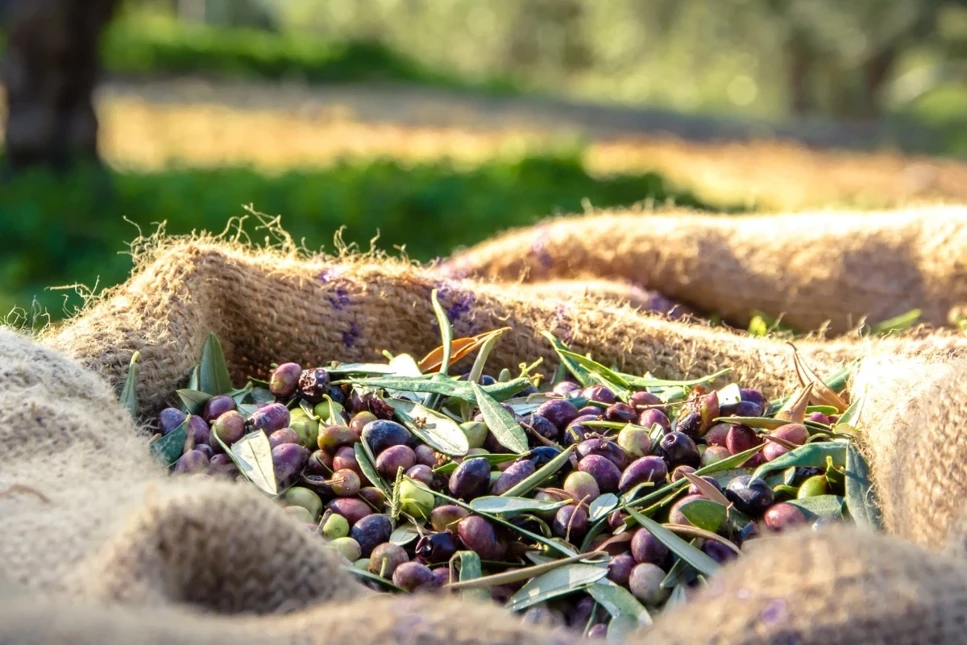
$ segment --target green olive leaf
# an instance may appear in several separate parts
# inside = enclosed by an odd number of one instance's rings
[[[589,521],[595,522],[605,517],[619,505],[619,498],[612,493],[607,493],[599,496],[590,504],[589,511]]]
[[[573,564],[561,567],[535,577],[526,584],[510,598],[505,607],[512,611],[520,611],[536,604],[561,596],[586,589],[606,576],[608,572],[606,567],[584,564]]]
[[[711,575],[721,567],[706,554],[670,531],[657,522],[628,506],[627,511],[636,522],[666,546],[674,553],[693,567],[700,573]]]
[[[212,395],[226,394],[234,389],[232,385],[226,361],[219,341],[214,333],[209,333],[204,344],[199,369],[199,386],[202,391]]]
[[[151,455],[167,466],[173,465],[180,457],[183,453],[187,437],[188,417],[179,426],[166,435],[151,443],[149,449]]]
[[[338,384],[348,383],[353,385],[402,392],[425,393],[435,394],[455,398],[472,403],[477,401],[470,383],[465,381],[459,381],[453,378],[434,374],[421,376],[389,376],[353,379],[334,382]],[[505,382],[481,387],[490,397],[500,402],[507,400],[528,387],[531,383],[525,378],[520,378]]]
[[[140,356],[140,351],[135,351],[130,360],[127,376],[119,399],[121,403],[128,411],[133,420],[137,420],[138,414],[137,387],[137,362]]]
[[[453,560],[455,560],[459,568],[459,581],[463,582],[483,577],[481,562],[479,557],[474,551],[458,551],[454,556]],[[490,593],[485,589],[468,588],[460,590],[462,597],[467,600],[476,601],[490,600]]]
[[[678,585],[673,589],[671,594],[666,602],[664,607],[666,610],[676,606],[685,604],[687,599],[685,585]]]
[[[466,435],[457,422],[445,415],[415,402],[402,399],[384,399],[394,408],[397,417],[414,435],[439,452],[453,456],[461,456],[466,455],[470,448]]]
[[[554,511],[570,503],[570,500],[552,501],[544,501],[522,497],[486,496],[475,498],[469,504],[474,511],[490,513],[497,515],[511,513]]]
[[[202,414],[205,404],[213,396],[207,393],[195,390],[181,389],[176,391],[176,393],[180,400],[184,411],[192,415],[199,416]]]
[[[350,565],[344,567],[344,569],[360,577],[377,583],[387,588],[387,590],[398,593],[407,593],[401,588],[396,586],[389,580],[378,575],[372,573],[367,570],[360,569],[354,566]]]
[[[420,537],[419,531],[413,523],[409,522],[404,522],[399,525],[392,533],[390,537],[390,542],[399,546],[404,546],[412,542]]]
[[[572,375],[579,384],[586,387],[593,384],[590,378],[590,371],[568,356],[570,352],[568,346],[563,343],[548,331],[542,331],[541,334],[550,341],[562,364]]]
[[[196,364],[192,369],[190,374],[188,383],[187,388],[193,390],[200,390],[199,377],[199,372],[200,366]]]
[[[524,430],[502,406],[485,392],[481,386],[472,381],[471,387],[484,420],[490,431],[499,444],[519,454],[528,451],[527,436]]]
[[[605,385],[613,385],[626,389],[630,386],[628,382],[622,375],[587,357],[571,351],[570,350],[558,350],[558,355],[565,356],[579,365],[589,372],[598,375],[606,381]]]
[[[438,299],[438,290],[434,288],[431,292],[431,299],[433,308],[440,328],[441,336],[441,345],[443,353],[442,362],[439,371],[440,375],[446,375],[450,365],[453,337],[452,327],[449,320]]]
[[[850,515],[857,524],[878,530],[882,530],[882,518],[878,500],[873,485],[869,465],[860,451],[854,444],[850,443],[847,449],[845,481],[846,505]]]
[[[677,559],[669,570],[665,577],[661,582],[659,586],[665,589],[673,588],[682,585],[686,585],[690,582],[694,581],[698,574],[687,562],[681,559]],[[698,541],[694,539],[690,543],[693,547]]]
[[[833,495],[818,495],[820,496],[807,497],[799,499],[790,500],[786,503],[797,507],[801,509],[809,520],[812,521],[820,518],[829,519],[842,519],[843,513],[844,497]]]
[[[489,454],[475,455],[474,458],[483,458],[492,466],[498,465],[519,459],[520,455],[507,453],[500,453],[496,454]],[[460,464],[452,461],[433,469],[433,472],[437,474],[449,475],[453,473]]]
[[[678,508],[685,516],[691,524],[702,529],[713,532],[718,532],[725,522],[727,514],[726,507],[710,500],[700,499],[695,499],[684,504]]]
[[[618,373],[626,379],[630,387],[639,389],[643,388],[668,387],[691,387],[697,385],[703,385],[712,382],[721,377],[731,372],[731,368],[726,368],[710,375],[694,379],[684,380],[669,380],[663,379],[638,377],[626,374]]]
[[[758,467],[754,474],[754,478],[761,478],[769,472],[780,471],[792,466],[826,467],[826,457],[831,457],[834,464],[845,465],[847,443],[840,441],[827,442],[809,443],[799,447],[777,458]]]
[[[596,582],[586,590],[614,619],[621,617],[628,617],[632,619],[634,630],[651,625],[652,619],[646,608],[627,590],[605,578]]]
[[[859,421],[863,406],[864,400],[862,396],[857,396],[851,404],[843,413],[839,418],[836,425],[858,426]]]
[[[507,497],[515,497],[522,496],[529,492],[557,473],[568,461],[570,456],[574,449],[573,444],[551,459],[545,464],[531,475],[505,492],[502,496]]]
[[[349,363],[337,365],[336,367],[327,368],[327,372],[331,375],[360,374],[384,374],[388,375],[397,373],[397,368],[390,364],[374,363]]]
[[[379,474],[375,467],[375,458],[372,454],[371,450],[365,441],[354,443],[353,447],[356,460],[364,476],[377,488],[382,492],[387,500],[392,499],[392,493],[387,485]]]

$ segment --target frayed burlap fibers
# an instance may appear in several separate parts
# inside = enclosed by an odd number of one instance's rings
[[[251,487],[202,477],[170,477],[148,457],[147,438],[114,399],[133,351],[140,351],[139,405],[148,420],[183,386],[209,330],[219,334],[235,380],[266,373],[270,361],[372,360],[384,349],[421,355],[440,343],[428,302],[435,287],[459,336],[509,326],[491,357],[495,369],[543,358],[546,373],[555,367],[554,355],[539,332],[547,328],[580,351],[631,370],[671,378],[700,376],[726,366],[734,369],[729,378],[779,395],[795,385],[788,344],[641,313],[628,304],[577,289],[550,291],[452,278],[395,260],[311,257],[202,240],[176,240],[156,247],[127,282],[91,304],[83,314],[35,340],[5,330],[0,339],[0,643],[266,643],[479,645],[564,645],[579,642],[575,634],[522,623],[499,608],[446,595],[388,596],[373,594],[344,572],[326,546]],[[725,568],[681,610],[669,612],[633,641],[644,644],[750,644],[967,643],[967,562],[963,561],[962,498],[967,486],[962,463],[965,342],[959,334],[921,334],[880,339],[854,338],[796,343],[801,355],[822,375],[857,357],[862,360],[852,392],[867,399],[862,415],[864,445],[881,497],[888,536],[853,527],[806,530],[751,542],[747,554]]]

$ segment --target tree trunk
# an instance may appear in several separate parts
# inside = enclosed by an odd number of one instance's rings
[[[93,95],[99,75],[98,52],[99,37],[117,5],[119,0],[12,0],[8,8],[7,23],[8,43],[0,73],[6,89],[8,110],[5,126],[6,161],[14,171],[39,164],[61,169],[77,161],[98,162],[97,132],[98,124],[93,103]]]

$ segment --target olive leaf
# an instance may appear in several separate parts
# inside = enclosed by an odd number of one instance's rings
[[[405,593],[405,590],[395,585],[389,580],[366,570],[350,565],[344,567],[344,569],[360,577],[377,583],[385,587],[389,590],[398,593]]]
[[[720,388],[717,392],[718,400],[720,406],[735,405],[741,401],[741,390],[738,384],[733,383]]]
[[[248,396],[252,401],[254,403],[271,403],[275,401],[275,397],[268,388],[260,387],[256,387],[249,381],[249,391]]]
[[[405,522],[400,524],[392,533],[389,541],[394,544],[401,546],[408,544],[420,537],[419,531],[413,523],[409,522]]]
[[[599,496],[591,504],[589,510],[589,521],[594,522],[605,517],[618,506],[619,500],[617,496],[611,493],[607,493]]]
[[[473,403],[477,402],[470,383],[443,376],[426,375],[419,377],[393,376],[353,379],[342,381],[336,381],[335,384],[342,384],[346,383],[354,385],[403,392],[414,392],[435,394],[455,398]],[[531,383],[525,377],[506,382],[481,387],[490,397],[498,401],[505,401],[528,387]]]
[[[587,386],[592,384],[589,376],[591,372],[587,369],[568,356],[565,352],[570,353],[569,348],[548,331],[539,332],[550,341],[562,364],[572,375],[579,384],[583,386]]]
[[[685,586],[680,584],[675,587],[665,604],[665,608],[666,610],[675,606],[685,604],[687,600]]]
[[[189,414],[199,416],[202,414],[204,407],[208,400],[212,398],[212,395],[201,391],[186,389],[181,389],[176,392],[182,404],[183,409]]]
[[[839,392],[845,389],[848,380],[858,365],[861,359],[855,359],[849,363],[823,382],[827,386],[835,392]],[[785,406],[793,395],[790,395],[770,402],[771,408],[778,410]]]
[[[519,459],[519,454],[499,453],[497,454],[489,454],[475,455],[474,458],[482,458],[486,460],[490,466],[498,465]],[[460,464],[452,461],[433,469],[433,472],[437,474],[449,475],[453,473]]]
[[[700,573],[711,575],[721,567],[706,554],[682,539],[658,523],[628,506],[626,510],[637,523],[652,534],[670,550],[696,569]]]
[[[844,498],[836,495],[818,495],[820,496],[807,497],[788,501],[787,503],[800,508],[810,520],[814,520],[818,518],[826,518],[841,519],[843,516],[843,510]]]
[[[876,530],[882,529],[882,519],[878,501],[872,482],[869,465],[857,447],[851,443],[847,448],[845,480],[846,505],[850,515],[857,524],[870,527]]]
[[[562,349],[557,351],[559,355],[567,357],[589,372],[597,375],[601,377],[606,381],[605,385],[611,384],[625,389],[630,386],[628,382],[622,375],[595,361],[590,358],[571,351]]]
[[[415,402],[402,399],[385,399],[394,408],[396,415],[400,420],[411,432],[425,443],[439,452],[453,456],[465,456],[470,449],[466,434],[455,421],[443,414]]]
[[[666,589],[689,583],[695,579],[698,574],[687,562],[681,559],[677,559],[671,567],[666,575],[660,583],[660,587]],[[697,539],[693,539],[690,543],[693,547],[697,543]]]
[[[570,500],[552,501],[545,501],[521,497],[487,496],[475,498],[470,503],[471,508],[476,512],[482,512],[491,513],[496,515],[510,513],[554,511],[570,503]]]
[[[199,379],[199,372],[200,366],[196,364],[192,369],[190,373],[188,384],[188,389],[195,390],[200,390]]]
[[[869,329],[869,334],[881,336],[889,334],[897,331],[904,331],[908,329],[918,322],[922,314],[921,309],[914,309],[871,326]]]
[[[611,643],[626,643],[629,637],[638,631],[641,627],[633,617],[625,614],[620,615],[612,618],[609,622],[606,634],[606,642]]]
[[[672,387],[691,387],[697,385],[703,385],[712,382],[721,377],[731,372],[731,368],[726,368],[717,372],[700,378],[684,380],[670,380],[653,378],[638,377],[618,372],[628,382],[629,387],[641,389],[641,388]]]
[[[226,361],[219,341],[216,335],[210,332],[207,337],[203,347],[201,361],[199,367],[199,387],[202,391],[212,395],[226,394],[234,389],[232,385]]]
[[[804,362],[792,342],[788,343],[794,350],[793,360],[797,375],[803,385],[811,385],[811,395],[823,403],[836,408],[837,412],[842,412],[846,410],[848,405],[842,398],[820,379],[816,373]]]
[[[473,336],[452,340],[451,347],[450,365],[454,364],[485,344],[494,336],[498,336],[509,330],[509,326]],[[444,349],[442,345],[429,352],[418,364],[418,369],[423,373],[435,372],[442,364]]]
[[[632,618],[635,629],[652,625],[652,619],[646,608],[629,591],[605,578],[590,586],[586,591],[615,619],[622,617]]]
[[[183,422],[168,434],[155,441],[150,444],[149,451],[152,456],[167,466],[174,464],[182,455],[187,437],[188,417]]]
[[[390,364],[374,363],[348,363],[342,364],[335,367],[327,368],[327,372],[331,375],[358,374],[393,374],[397,373],[397,368]]]
[[[849,408],[840,416],[836,424],[837,425],[857,426],[858,425],[863,406],[864,400],[862,396],[858,396],[853,401]]]
[[[847,444],[841,441],[808,443],[758,467],[754,473],[753,478],[761,478],[769,472],[780,471],[792,466],[826,467],[826,457],[831,457],[836,465],[845,465],[846,450]]]
[[[515,497],[522,496],[538,486],[546,480],[557,473],[568,461],[570,456],[574,449],[573,444],[551,459],[532,474],[502,494],[503,497]]]
[[[687,472],[683,472],[684,476],[706,497],[710,500],[719,504],[727,508],[731,504],[720,490],[699,476]]]
[[[225,444],[217,437],[217,433],[212,433],[243,475],[257,487],[265,493],[274,496],[279,494],[272,456],[272,450],[267,435],[261,430],[257,430],[243,436],[230,447]]]
[[[584,564],[572,564],[549,571],[533,578],[509,599],[505,607],[512,611],[519,611],[544,601],[554,598],[586,589],[606,576],[608,572],[606,567]]]
[[[811,405],[806,407],[805,411],[807,415],[808,414],[819,412],[828,416],[831,415],[836,415],[840,413],[840,412],[836,407],[827,405]]]
[[[140,356],[140,351],[135,351],[130,360],[127,376],[119,399],[121,403],[128,411],[133,420],[137,420],[138,413],[137,388],[137,362]]]
[[[482,577],[482,567],[479,555],[472,551],[458,551],[451,560],[459,563],[459,581],[464,582],[480,578]],[[464,599],[475,601],[490,600],[490,595],[486,590],[481,588],[470,588],[461,590],[461,594]]]
[[[701,499],[695,499],[684,504],[678,507],[679,511],[685,516],[692,525],[711,532],[717,532],[725,522],[727,514],[726,507],[720,504],[709,500]]]
[[[528,451],[527,436],[524,430],[502,406],[485,392],[481,386],[473,382],[470,384],[485,422],[491,433],[499,444],[519,454]]]
[[[387,485],[382,479],[375,467],[375,458],[372,454],[371,450],[364,440],[353,445],[354,453],[357,462],[363,475],[376,487],[382,492],[386,499],[392,498],[392,493]]]
[[[441,338],[441,353],[440,366],[438,372],[442,375],[447,375],[450,365],[453,337],[452,327],[449,320],[438,299],[438,290],[434,288],[431,292],[431,299],[433,308],[440,328]],[[425,367],[420,369],[425,372]]]
[[[323,421],[326,425],[331,426],[340,425],[345,423],[340,413],[344,410],[342,405],[336,402],[326,393],[323,398],[328,405],[328,413],[327,418]]]

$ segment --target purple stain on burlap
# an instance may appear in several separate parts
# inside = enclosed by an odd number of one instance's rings
[[[536,232],[536,237],[531,246],[531,251],[537,258],[538,262],[543,268],[548,269],[552,266],[554,262],[553,258],[546,247],[549,237],[546,228],[538,226]]]
[[[352,348],[355,344],[356,340],[360,337],[360,330],[355,322],[351,322],[349,330],[342,333],[342,338],[344,343],[348,348]]]
[[[555,320],[557,328],[555,334],[560,340],[566,344],[570,344],[573,339],[573,332],[567,312],[566,305],[560,304],[555,308]]]
[[[472,291],[450,286],[440,282],[437,286],[439,300],[448,320],[455,331],[462,322],[468,335],[474,333],[476,326],[470,316],[476,302],[476,298]],[[434,331],[439,332],[439,325],[434,318],[433,324]]]
[[[350,300],[349,296],[346,290],[341,288],[336,288],[335,293],[328,296],[330,302],[336,310],[342,310],[349,304]]]

